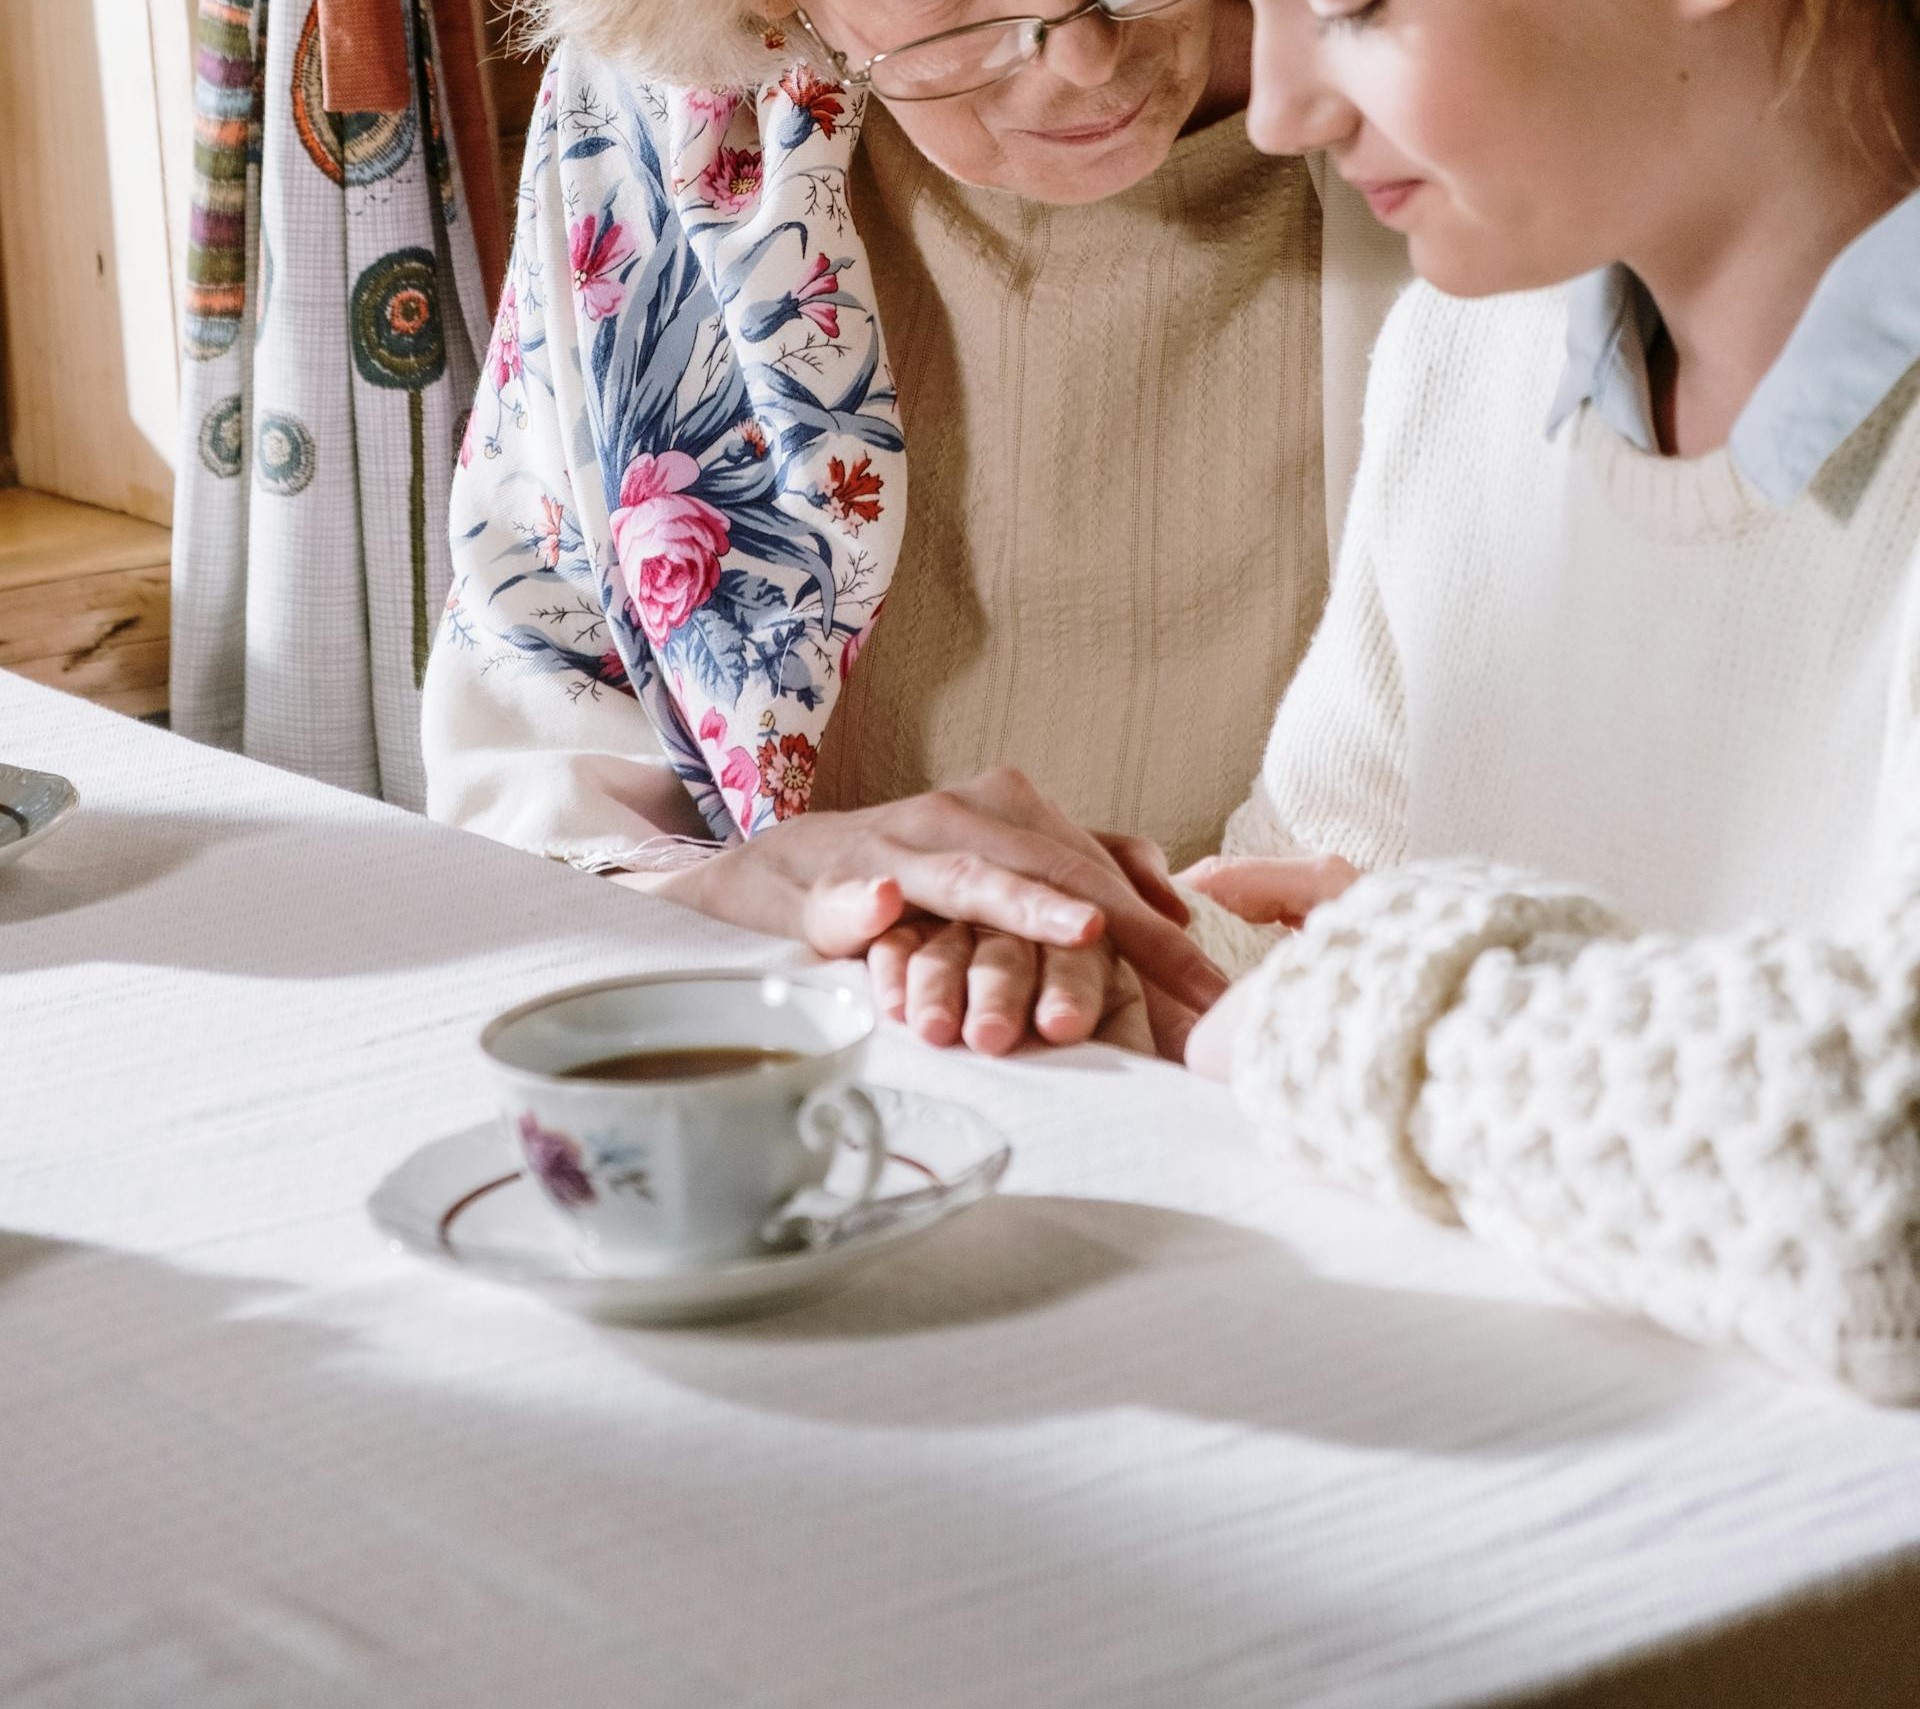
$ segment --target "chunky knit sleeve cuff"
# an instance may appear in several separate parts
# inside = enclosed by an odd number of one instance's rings
[[[1234,1050],[1233,1088],[1273,1151],[1373,1197],[1396,1201],[1443,1222],[1459,1220],[1451,1193],[1423,1164],[1408,1138],[1411,1111],[1422,1087],[1427,1030],[1447,1011],[1475,960],[1490,949],[1519,948],[1544,935],[1613,936],[1626,928],[1610,910],[1576,891],[1509,870],[1433,863],[1363,877],[1339,900],[1316,909],[1303,928],[1275,946],[1253,976],[1251,998]]]

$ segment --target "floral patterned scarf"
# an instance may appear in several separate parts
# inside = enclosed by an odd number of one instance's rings
[[[522,193],[521,233],[462,461],[500,454],[499,434],[526,415],[521,387],[541,383],[558,409],[570,476],[543,483],[541,520],[516,524],[524,550],[488,599],[531,577],[591,585],[612,647],[582,664],[547,627],[517,624],[508,638],[530,669],[585,671],[636,694],[705,820],[722,840],[735,841],[807,808],[818,745],[846,673],[877,616],[901,549],[906,469],[897,404],[864,253],[848,212],[847,172],[863,115],[863,99],[796,66],[754,93],[630,86],[596,65],[590,81],[561,55],[542,90]],[[554,279],[557,242],[528,244],[528,225],[564,218],[570,279]],[[577,487],[594,467],[602,490],[588,507]],[[529,197],[565,204],[529,210]]]

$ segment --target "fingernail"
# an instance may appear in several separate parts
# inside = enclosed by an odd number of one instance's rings
[[[1061,1042],[1056,1034],[1068,1037],[1091,1030],[1078,1010],[1067,1004],[1048,1005],[1037,1011],[1035,1019],[1036,1030],[1051,1044]]]
[[[960,1025],[959,1017],[950,1011],[941,1009],[923,1011],[916,1017],[916,1027],[924,1042],[940,1045],[950,1044],[958,1037]]]
[[[996,1020],[974,1024],[967,1039],[970,1048],[979,1053],[989,1055],[1000,1055],[1011,1048],[1017,1037],[1014,1029],[1006,1023]]]
[[[1047,930],[1064,934],[1083,934],[1098,921],[1098,913],[1086,905],[1061,903],[1046,906],[1042,911],[1042,924]]]

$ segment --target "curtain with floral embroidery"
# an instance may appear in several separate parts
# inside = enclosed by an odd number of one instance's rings
[[[196,181],[184,306],[183,437],[176,496],[171,704],[175,730],[355,790],[417,808],[425,795],[418,736],[418,686],[451,577],[445,522],[448,489],[490,326],[487,285],[449,121],[440,49],[456,40],[472,87],[473,33],[447,29],[447,9],[424,0],[200,0],[196,100]],[[341,42],[366,46],[372,28],[374,50],[349,67]],[[336,104],[375,100],[383,110],[336,111]]]

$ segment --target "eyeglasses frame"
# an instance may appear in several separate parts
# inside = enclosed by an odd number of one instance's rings
[[[1166,0],[1149,11],[1121,17],[1107,11],[1105,0],[1085,0],[1067,12],[1052,18],[1029,14],[1012,15],[959,25],[872,55],[856,69],[845,54],[831,46],[821,35],[804,8],[796,6],[793,16],[803,31],[828,60],[841,82],[849,88],[871,88],[874,68],[890,58],[951,39],[1015,25],[1034,26],[1033,52],[980,84],[932,95],[906,96],[881,95],[884,100],[901,103],[938,101],[975,93],[1017,75],[1040,57],[1050,34],[1094,13],[1102,13],[1113,23],[1122,24],[1172,8],[1182,0]]]

